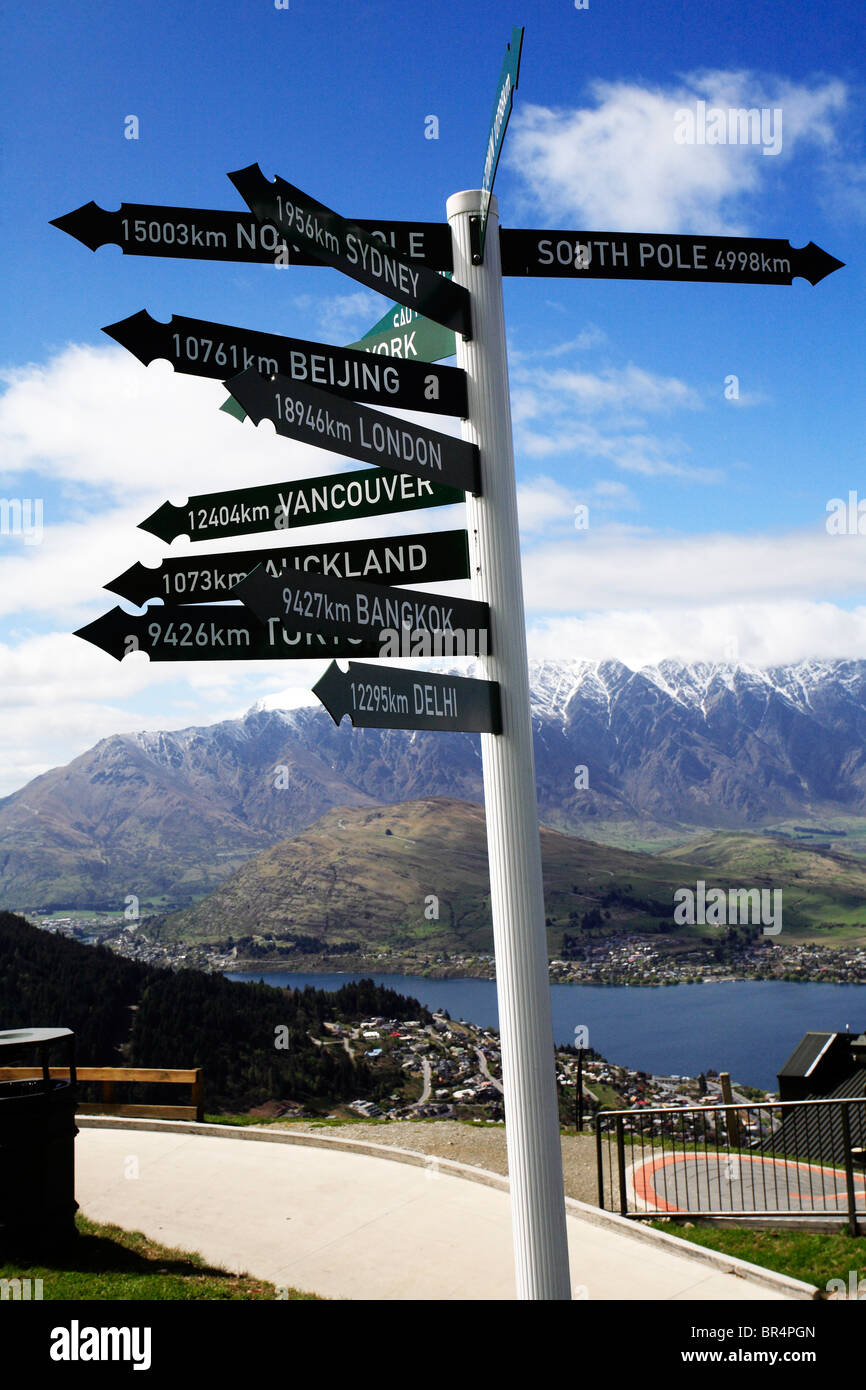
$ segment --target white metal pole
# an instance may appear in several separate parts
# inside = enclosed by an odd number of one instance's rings
[[[472,301],[472,340],[458,339],[458,365],[467,373],[469,417],[463,423],[463,437],[479,445],[482,496],[466,496],[474,598],[490,603],[492,654],[481,658],[486,678],[501,682],[503,733],[481,735],[486,814],[517,1293],[518,1299],[571,1299],[535,777],[502,290],[497,200],[491,197],[483,265],[472,264],[470,217],[480,212],[480,190],[456,192],[446,203],[452,234],[455,281],[469,288]]]

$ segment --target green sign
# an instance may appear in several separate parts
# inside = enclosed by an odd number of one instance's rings
[[[490,198],[513,101],[513,94],[517,87],[524,30],[522,26],[514,26],[501,69],[486,148],[482,184],[482,200],[477,251],[473,252],[473,261],[478,264],[482,263]]]
[[[350,348],[394,356],[405,360],[438,361],[456,354],[456,337],[453,331],[399,304],[392,304],[388,310],[361,339],[345,346]]]

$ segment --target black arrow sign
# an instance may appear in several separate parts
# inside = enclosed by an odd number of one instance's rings
[[[284,629],[278,619],[273,619],[263,625],[239,604],[212,604],[192,609],[182,606],[156,606],[136,617],[116,607],[74,633],[120,661],[132,651],[144,651],[151,661],[167,662],[190,661],[290,659],[306,660],[342,656],[377,656],[381,650],[379,641],[359,642]]]
[[[350,661],[347,674],[334,661],[312,689],[337,725],[347,713],[354,727],[363,727],[497,733],[502,732],[499,683],[448,675],[412,671]]]
[[[252,368],[223,383],[257,426],[263,418],[273,421],[277,434],[403,473],[408,473],[478,494],[480,490],[479,451],[476,445],[335,397],[332,393],[278,376],[267,378]]]
[[[280,177],[268,182],[257,163],[228,175],[233,184],[258,219],[277,225],[287,240],[295,241],[322,261],[377,291],[467,337],[471,336],[470,296],[466,289],[419,265],[406,262],[357,224],[348,221]]]
[[[122,203],[118,212],[105,211],[93,201],[51,222],[93,251],[106,244],[118,244],[124,254],[173,258],[284,264],[286,243],[279,229],[271,222],[261,222],[250,212]],[[355,224],[396,253],[402,259],[434,270],[451,271],[453,264],[450,228],[447,223],[412,222],[356,219]],[[321,259],[293,244],[288,254],[291,265],[322,265]]]
[[[318,571],[346,579],[364,579],[372,576],[381,584],[436,582],[468,578],[470,573],[467,531],[461,529],[428,534],[414,534],[286,548],[274,548],[213,554],[166,557],[156,569],[137,563],[104,587],[139,606],[154,598],[185,604],[202,604],[228,598],[233,587],[260,564],[272,579],[293,571]]]
[[[279,530],[460,503],[464,501],[463,492],[404,474],[393,474],[368,468],[277,484],[191,496],[183,507],[165,502],[139,526],[170,544],[178,535],[189,535],[192,540],[212,540],[235,536]]]
[[[233,588],[232,597],[240,598],[263,622],[275,617],[291,629],[379,641],[378,656],[400,655],[401,638],[417,633],[426,634],[432,651],[435,638],[445,655],[473,655],[490,652],[489,607],[486,603],[376,584],[351,582],[326,575],[294,572],[273,579],[260,566]]]
[[[167,358],[177,372],[222,380],[252,367],[268,375],[282,374],[292,381],[322,386],[342,397],[436,413],[466,416],[468,408],[465,372],[457,368],[403,360],[175,315],[167,324],[154,319],[146,310],[102,329],[146,365],[157,358]]]
[[[814,285],[844,264],[811,242],[802,249],[792,248],[788,241],[772,239],[607,232],[502,229],[500,242],[503,275],[570,277],[576,278],[704,281],[720,283],[791,284],[795,276],[801,276]]]
[[[796,250],[784,239],[680,236],[592,231],[500,228],[500,239],[503,276],[670,279],[789,284],[800,275],[814,285],[844,264],[813,243]],[[118,244],[125,254],[274,264],[286,244],[275,225],[241,212],[123,203],[118,212],[105,211],[92,201],[51,222],[93,250],[109,243]],[[416,261],[430,270],[449,271],[453,266],[450,230],[447,224],[356,219],[356,225],[383,242],[406,261]],[[292,264],[317,265],[323,261],[294,246],[289,253]],[[694,263],[705,259],[697,248],[706,247],[707,267],[719,272],[711,276]],[[750,257],[755,253],[762,258],[754,270]],[[781,268],[787,260],[791,266],[790,276]],[[604,243],[593,251],[592,242]],[[741,264],[741,253],[749,259]]]

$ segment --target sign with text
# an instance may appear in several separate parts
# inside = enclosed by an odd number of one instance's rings
[[[394,304],[361,339],[345,346],[359,350],[394,356],[405,360],[438,361],[456,354],[456,336],[452,330],[444,327],[410,309]]]
[[[799,250],[784,240],[730,237],[503,229],[500,240],[503,275],[520,276],[697,281],[791,285],[794,276],[801,276],[814,285],[844,264],[811,242]]]
[[[501,729],[501,704],[499,683],[444,674],[414,671],[350,661],[347,674],[334,661],[312,689],[337,725],[347,713],[354,727],[498,733]]]
[[[298,382],[324,387],[338,396],[434,413],[465,416],[468,410],[465,372],[457,368],[375,357],[362,352],[175,315],[165,324],[143,311],[102,329],[146,365],[158,357],[170,361],[177,372],[223,380],[251,368],[266,375],[281,375]]]
[[[471,335],[471,316],[469,295],[466,289],[418,264],[409,264],[356,223],[348,222],[333,211],[279,177],[269,183],[256,163],[228,176],[253,213],[262,221],[275,224],[289,241],[295,241],[322,261],[375,290],[467,337]]]
[[[344,579],[373,579],[382,584],[437,582],[469,578],[470,571],[467,532],[460,529],[426,534],[412,534],[284,548],[273,548],[215,554],[190,554],[168,557],[154,569],[138,562],[104,587],[140,607],[153,598],[184,604],[199,604],[232,598],[231,589],[260,564],[270,578],[276,579],[292,571],[314,571]]]
[[[463,492],[408,475],[364,469],[269,485],[191,496],[183,506],[165,502],[138,526],[170,544],[178,535],[188,535],[194,542],[299,527],[455,504],[465,501]]]
[[[783,239],[667,235],[593,231],[499,228],[503,276],[670,279],[715,279],[737,283],[789,284],[798,275],[814,284],[845,264],[811,242],[799,250]],[[118,213],[107,212],[92,202],[51,222],[94,251],[105,244],[118,244],[125,254],[178,258],[279,264],[287,242],[273,223],[261,222],[250,213],[123,203]],[[451,232],[447,224],[358,220],[354,223],[403,258],[434,270],[452,270]],[[390,310],[370,332],[408,340],[409,351],[391,354],[414,360],[408,325],[389,322]],[[322,260],[294,246],[287,251],[292,264],[320,265]],[[439,361],[440,357],[418,351],[418,360]],[[718,277],[704,273],[708,269],[718,270]]]
[[[490,198],[513,102],[513,94],[517,87],[524,31],[522,27],[514,26],[501,69],[486,147],[482,181],[482,196],[479,223],[479,241],[477,253],[472,256],[476,263],[483,262],[483,255]]]
[[[398,651],[402,632],[441,635],[452,647],[449,655],[475,655],[490,651],[489,606],[479,601],[361,582],[353,582],[319,574],[291,572],[272,579],[261,565],[233,588],[230,597],[239,598],[262,622],[276,616],[288,629],[379,641],[378,655],[385,656]]]
[[[287,247],[286,239],[273,222],[262,222],[250,212],[122,203],[118,212],[105,211],[93,201],[52,221],[52,225],[70,235],[93,251],[107,244],[118,244],[124,254],[173,258],[302,265],[322,265],[321,259],[293,243]],[[453,265],[451,235],[448,224],[358,219],[353,223],[405,261],[414,262],[433,270],[451,270]]]
[[[341,399],[330,393],[277,376],[267,378],[253,368],[223,383],[257,426],[263,418],[273,421],[277,434],[342,455],[475,493],[480,490],[479,451],[474,444]]]
[[[175,605],[157,606],[140,615],[131,615],[118,606],[76,631],[75,635],[91,643],[119,661],[132,652],[143,651],[151,661],[168,662],[191,661],[292,659],[307,660],[328,657],[380,655],[379,641],[356,641],[284,628],[278,617],[261,623],[239,604],[218,603],[193,608]]]

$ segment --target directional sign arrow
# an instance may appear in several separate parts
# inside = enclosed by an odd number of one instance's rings
[[[501,228],[502,273],[509,276],[720,280],[729,282],[787,284],[800,275],[814,285],[844,264],[812,242],[797,250],[787,240],[726,237],[667,236],[617,232]],[[243,212],[123,203],[117,212],[105,211],[92,201],[51,222],[93,250],[110,243],[119,245],[125,254],[274,264],[286,244],[277,227]],[[452,270],[451,232],[447,224],[357,220],[356,224],[407,260],[433,270]],[[292,264],[321,265],[321,259],[294,247],[289,252]],[[720,274],[711,275],[694,263],[704,261]],[[761,256],[760,270],[753,269],[752,252]],[[789,275],[783,269],[786,260],[792,267]]]
[[[288,240],[295,241],[322,261],[381,293],[467,337],[471,336],[471,312],[469,295],[465,288],[417,264],[411,265],[386,248],[358,224],[350,222],[279,177],[269,183],[257,163],[228,175],[232,182],[254,214],[262,221],[274,223]]]
[[[394,304],[361,339],[346,345],[350,348],[394,356],[406,360],[417,360],[434,362],[456,354],[456,336],[452,330],[444,327],[410,309]]]
[[[788,241],[773,239],[608,232],[502,229],[500,239],[503,275],[568,277],[595,279],[628,279],[697,281],[788,285],[799,275],[814,285],[844,264],[811,242],[801,249],[792,248]]]
[[[513,103],[513,94],[517,87],[524,31],[522,26],[513,26],[511,39],[507,46],[499,77],[485,152],[482,185],[481,210],[479,220],[477,252],[473,253],[473,262],[480,264],[483,260],[483,255],[489,204],[498,164]]]
[[[464,501],[464,492],[405,475],[364,468],[353,471],[270,485],[191,496],[182,507],[165,502],[139,526],[170,544],[178,535],[189,535],[192,540],[209,540],[279,530],[460,503]]]
[[[157,321],[145,310],[102,329],[146,365],[156,358],[167,358],[178,372],[223,380],[253,366],[265,374],[282,374],[294,382],[305,382],[324,387],[339,396],[375,403],[465,417],[468,411],[465,373],[458,368],[379,358],[363,352],[174,315],[168,324]]]
[[[382,645],[377,641],[359,642],[284,629],[278,619],[261,624],[239,604],[213,604],[193,609],[181,606],[157,606],[140,615],[131,615],[117,606],[74,633],[120,661],[131,651],[144,651],[152,662],[282,659],[310,659],[345,656],[377,656]]]
[[[402,633],[423,633],[437,639],[440,632],[451,646],[447,654],[462,655],[490,651],[489,607],[486,603],[376,584],[352,582],[326,575],[294,572],[271,579],[260,566],[233,588],[231,597],[240,598],[263,622],[275,617],[292,629],[379,641],[378,656],[394,655]]]
[[[329,392],[276,375],[268,378],[252,368],[223,383],[257,426],[263,418],[272,421],[279,435],[396,471],[411,474],[477,494],[480,490],[479,450],[474,444],[338,398]]]
[[[372,576],[381,584],[436,582],[468,578],[470,573],[467,531],[461,530],[383,537],[375,539],[213,554],[166,557],[156,569],[137,563],[104,587],[139,606],[154,598],[185,604],[200,604],[230,597],[231,588],[260,564],[272,579],[294,571],[319,571],[346,579],[364,579]]]
[[[52,221],[53,225],[72,236],[93,251],[106,244],[117,244],[125,254],[174,258],[285,264],[286,241],[273,222],[261,222],[250,212],[122,203],[118,212],[105,211],[93,201]],[[396,253],[401,259],[434,270],[451,271],[453,262],[450,228],[446,223],[391,221],[356,219],[355,224]],[[291,265],[322,265],[321,259],[293,244],[288,254]]]
[[[497,733],[501,731],[500,687],[498,683],[437,673],[419,672],[350,661],[347,674],[334,661],[312,689],[337,725],[347,713],[354,727],[363,727]]]

